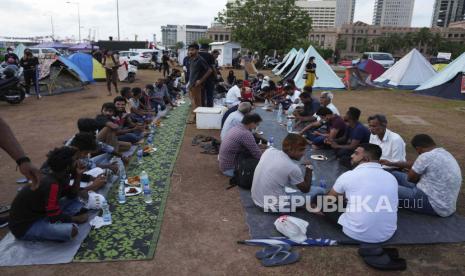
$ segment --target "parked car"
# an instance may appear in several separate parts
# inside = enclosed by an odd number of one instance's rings
[[[430,57],[430,62],[432,65],[439,64],[447,64],[451,63],[451,60],[449,59],[433,57],[431,59]]]
[[[385,68],[389,68],[394,65],[395,61],[395,60],[392,55],[393,54],[388,53],[378,52],[366,52],[364,53],[363,54],[362,59],[371,59],[376,62],[380,64]],[[360,58],[352,61],[353,66],[354,65],[360,62]]]
[[[59,56],[61,55],[59,51],[53,48],[39,48],[31,47],[33,48],[29,48],[34,56],[38,58],[52,58],[55,56]]]
[[[126,59],[139,68],[148,68],[151,64],[151,57],[152,57],[150,52],[146,52],[128,51],[120,51],[119,53],[120,59]]]

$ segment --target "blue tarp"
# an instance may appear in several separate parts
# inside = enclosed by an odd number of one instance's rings
[[[89,82],[93,82],[94,81],[93,76],[93,65],[92,56],[88,54],[82,53],[76,53],[69,56],[68,59],[73,63],[81,70],[88,80]]]
[[[68,67],[68,69],[76,73],[76,74],[80,79],[83,83],[88,83],[92,81],[92,78],[89,79],[87,75],[75,64],[70,60],[64,57],[60,56],[59,55],[58,60]]]

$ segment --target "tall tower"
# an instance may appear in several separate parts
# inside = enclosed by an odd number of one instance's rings
[[[376,0],[375,3],[374,10],[373,25],[384,26],[410,27],[412,19],[414,4],[415,0]]]
[[[435,0],[434,11],[432,21],[432,27],[448,27],[449,24],[453,22],[465,20],[465,0]]]
[[[337,0],[336,5],[336,27],[340,27],[344,24],[351,24],[353,23],[355,8],[356,0]]]

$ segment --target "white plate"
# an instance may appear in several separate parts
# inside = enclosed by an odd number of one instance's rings
[[[325,156],[323,155],[311,155],[311,159],[321,161],[325,161],[329,159]]]
[[[142,188],[138,187],[125,187],[125,195],[128,196],[134,196],[138,195],[142,193]],[[137,192],[135,193],[128,193],[128,191],[132,188],[133,188],[137,190]]]
[[[125,184],[130,186],[131,187],[136,187],[141,185],[140,181],[138,184],[138,185],[129,184],[128,180],[126,178],[125,183]]]

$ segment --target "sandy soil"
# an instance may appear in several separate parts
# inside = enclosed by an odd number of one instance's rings
[[[292,266],[269,269],[264,269],[254,257],[257,248],[237,245],[236,241],[248,238],[248,232],[237,189],[225,190],[229,180],[220,174],[217,168],[216,156],[200,154],[200,148],[191,146],[191,139],[197,134],[219,135],[219,131],[201,131],[189,124],[173,175],[172,184],[155,258],[151,261],[96,263],[76,263],[58,265],[0,268],[0,275],[128,275],[270,275],[347,274],[377,274],[374,270],[366,267],[358,256],[354,247],[323,248],[299,248],[302,258],[300,262]],[[465,113],[459,109],[465,107],[465,103],[413,95],[407,92],[391,91],[355,91],[351,92],[336,92],[335,103],[342,113],[350,106],[356,106],[362,109],[363,123],[368,115],[381,111],[388,116],[390,128],[402,134],[407,143],[417,133],[430,133],[439,143],[453,153],[464,170],[465,160],[463,124]],[[93,117],[99,112],[101,104],[113,98],[107,96],[103,83],[96,83],[82,92],[46,97],[39,101],[31,97],[17,107],[0,102],[0,116],[8,121],[26,151],[36,164],[42,164],[49,149],[60,145],[76,132],[76,120],[81,117]],[[403,274],[463,274],[465,266],[465,244],[426,246],[399,246],[400,254],[408,260],[408,270]],[[0,204],[11,203],[19,186],[14,182],[20,175],[15,169],[15,164],[0,150],[0,182],[2,189]],[[430,126],[405,125],[392,115],[416,115],[429,122]],[[146,70],[138,73],[139,80],[133,85],[141,86],[154,81],[159,74]],[[458,203],[459,214],[465,215],[463,188]],[[415,157],[413,149],[408,145],[409,157]],[[0,236],[6,235],[6,229],[1,229]]]

